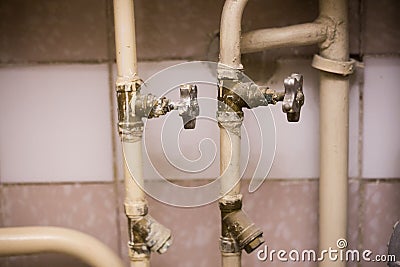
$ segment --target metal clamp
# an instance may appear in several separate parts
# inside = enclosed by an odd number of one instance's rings
[[[313,58],[312,65],[315,68],[319,70],[336,74],[340,74],[344,76],[350,75],[354,72],[355,68],[356,61],[353,59],[348,60],[350,61],[339,61],[328,59],[316,54]]]

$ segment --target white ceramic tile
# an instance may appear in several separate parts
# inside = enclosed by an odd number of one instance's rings
[[[400,107],[399,103],[400,97],[400,58],[389,58],[391,57],[381,58],[367,57],[365,61],[364,111],[363,148],[363,160],[362,173],[364,178],[395,178],[400,176]]]
[[[276,124],[276,150],[274,162],[268,177],[275,178],[315,178],[319,176],[319,77],[318,72],[312,68],[310,60],[284,60],[279,62],[277,71],[268,83],[271,89],[283,90],[283,79],[292,72],[298,72],[304,75],[304,88],[306,99],[305,105],[302,110],[300,123],[288,123],[286,117],[281,108],[281,104],[270,106]],[[268,107],[260,107],[250,111],[246,110],[244,125],[242,133],[242,160],[241,165],[244,172],[243,177],[247,178],[252,177],[261,178],[268,173],[270,162],[268,157],[273,151],[273,144],[274,138],[272,117]],[[153,141],[148,145],[149,153],[153,160],[149,161],[144,153],[144,172],[145,178],[151,179],[154,174],[151,162],[155,163],[157,171],[165,177],[177,179],[188,179],[188,175],[179,171],[162,158],[163,152],[160,142],[156,142],[156,137],[152,135],[161,131],[162,125],[166,119],[162,118],[148,121],[149,132]],[[350,142],[349,153],[350,157],[349,176],[357,176],[358,165],[358,108],[359,90],[357,82],[352,82],[352,88],[350,94]],[[203,125],[199,124],[194,133],[187,135],[184,131],[181,140],[181,149],[189,158],[198,156],[199,151],[197,139],[207,137],[214,141],[215,147],[219,150],[219,137],[218,128],[211,125]],[[190,175],[190,178],[211,178],[218,177],[219,171],[219,152],[211,145],[204,144],[202,153],[215,155],[216,159],[205,172]],[[142,77],[148,77],[165,67],[182,62],[148,62],[139,64],[140,73]],[[173,111],[168,118],[168,128],[180,129],[182,125],[180,118]],[[216,109],[214,103],[206,104],[200,106],[201,110],[206,111],[206,115],[214,118]],[[264,143],[263,157],[260,159],[261,147],[260,142]],[[261,120],[261,124],[257,124],[256,115]],[[178,95],[172,95],[173,100]],[[199,96],[203,93],[200,89]],[[257,165],[259,166],[255,173]]]
[[[42,182],[81,181],[107,181],[112,180],[112,156],[109,91],[107,65],[48,65],[46,66],[12,67],[0,69],[0,174],[3,182]]]

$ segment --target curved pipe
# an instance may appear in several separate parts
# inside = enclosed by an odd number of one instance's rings
[[[240,40],[241,38],[241,23],[243,12],[248,0],[226,0],[223,9],[221,18],[220,35],[220,57],[219,62],[233,68],[240,69],[242,68],[241,61]]]
[[[298,46],[309,45],[320,43],[326,40],[327,36],[327,26],[322,23],[315,22],[311,23],[307,23],[285,27],[256,30],[243,34],[241,42],[241,53],[250,53],[257,52],[269,49]]]
[[[124,265],[117,255],[106,246],[98,240],[86,234],[73,230],[56,227],[13,227],[9,228],[0,228],[0,256],[10,256],[50,252],[61,253],[69,255],[79,259],[91,266],[98,267],[123,267]]]

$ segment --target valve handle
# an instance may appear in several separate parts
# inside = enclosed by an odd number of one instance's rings
[[[295,73],[292,74],[284,80],[285,93],[282,108],[283,112],[287,114],[287,120],[290,122],[298,122],[300,118],[300,110],[304,103],[303,84],[303,76],[299,74]]]
[[[184,84],[180,86],[180,104],[178,108],[179,114],[182,118],[185,130],[186,129],[194,129],[196,125],[196,118],[199,114],[199,107],[197,99],[197,86],[195,85],[188,84]]]

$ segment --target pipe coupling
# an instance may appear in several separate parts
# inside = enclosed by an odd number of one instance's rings
[[[134,105],[136,101],[136,96],[140,91],[141,81],[137,78],[132,79],[128,81],[129,80],[118,79],[116,83],[117,98],[118,108],[118,128],[120,136],[123,142],[135,142],[140,140],[142,136],[143,130],[143,123],[140,117],[135,116],[135,110]]]
[[[144,201],[130,202],[125,202],[124,204],[124,208],[126,216],[129,218],[135,219],[136,218],[147,215],[148,213],[148,208],[147,201],[143,200]]]
[[[221,211],[222,225],[222,235],[220,241],[220,248],[222,252],[237,252],[243,249],[248,253],[250,253],[260,246],[264,241],[263,236],[262,238],[263,233],[248,217],[246,213],[242,209],[242,196],[237,194],[237,197],[229,199],[225,197],[219,201],[219,206]]]
[[[216,114],[219,127],[222,128],[226,129],[227,131],[236,135],[241,136],[241,127],[243,120],[244,117],[243,112],[233,112],[221,111],[217,111],[217,114]]]
[[[139,254],[143,254],[150,253],[150,251],[161,253],[159,254],[165,253],[172,243],[171,231],[159,223],[153,217],[148,214],[137,219],[128,218],[129,227],[130,231],[130,239],[128,244],[131,250],[132,250]]]

